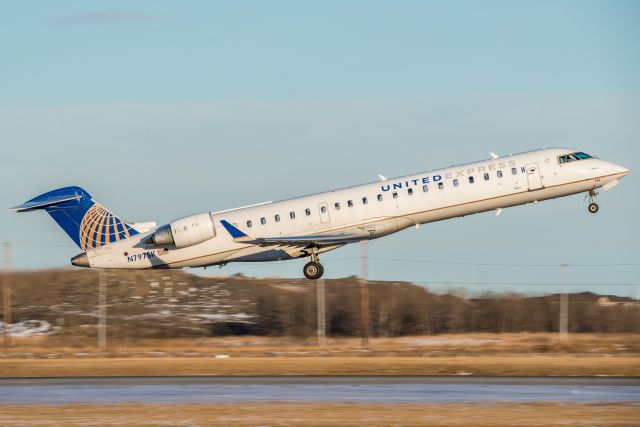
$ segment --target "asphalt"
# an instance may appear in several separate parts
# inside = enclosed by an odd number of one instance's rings
[[[83,403],[115,404],[122,403],[230,403],[279,401],[290,402],[350,402],[373,403],[445,403],[468,402],[561,402],[584,403],[621,402],[637,404],[640,400],[640,378],[604,377],[477,377],[473,376],[437,377],[413,376],[324,376],[320,377],[294,376],[262,376],[258,377],[240,376],[192,376],[188,377],[112,377],[6,378],[0,379],[0,404],[44,404],[49,405]]]

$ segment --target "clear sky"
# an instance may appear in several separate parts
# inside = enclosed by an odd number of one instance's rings
[[[491,213],[426,225],[369,243],[371,278],[422,282],[485,283],[465,288],[541,292],[558,289],[535,284],[560,282],[559,267],[521,265],[600,264],[567,269],[567,282],[586,284],[571,289],[635,295],[635,286],[608,286],[614,283],[640,283],[640,197],[640,1],[444,1],[256,2],[59,1],[3,3],[0,27],[0,205],[7,208],[56,187],[78,184],[113,211],[129,220],[165,222],[192,213],[281,199],[374,180],[378,174],[394,176],[488,158],[488,152],[507,154],[548,146],[575,147],[632,169],[620,186],[599,196],[600,213],[589,216],[582,195],[506,210],[498,217]],[[0,240],[14,242],[14,267],[22,269],[64,267],[79,250],[44,212],[19,215],[4,210],[0,215]],[[202,274],[229,274],[301,276],[302,260],[281,263],[247,264],[198,271]],[[359,273],[358,244],[324,255],[327,277],[341,277]],[[496,285],[505,282],[535,285]]]

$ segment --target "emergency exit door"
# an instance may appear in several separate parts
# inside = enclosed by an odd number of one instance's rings
[[[319,215],[320,217],[321,223],[326,223],[330,222],[330,219],[328,205],[326,202],[322,202],[318,204]]]
[[[540,171],[537,163],[532,163],[525,166],[526,173],[528,185],[528,190],[531,191],[540,189],[544,187],[542,183]]]

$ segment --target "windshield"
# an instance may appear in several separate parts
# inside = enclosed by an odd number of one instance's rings
[[[592,156],[586,153],[582,152],[574,152],[576,153],[565,154],[567,155],[562,155],[558,157],[558,160],[560,164],[565,163],[587,159],[593,158]]]

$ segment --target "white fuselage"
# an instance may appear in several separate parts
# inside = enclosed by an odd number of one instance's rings
[[[255,238],[320,234],[357,228],[367,231],[372,240],[415,225],[565,196],[591,190],[615,181],[629,172],[626,168],[595,158],[560,164],[558,157],[572,151],[565,149],[544,149],[534,151],[419,173],[291,199],[232,210],[212,213],[216,236],[201,243],[183,248],[150,246],[142,242],[151,232],[139,234],[128,239],[87,251],[90,267],[133,269],[199,267],[238,261],[269,261],[301,257],[309,255],[297,245],[278,245],[264,246],[235,242],[218,221],[225,220]],[[334,244],[317,248],[321,252],[338,248],[344,244]]]

